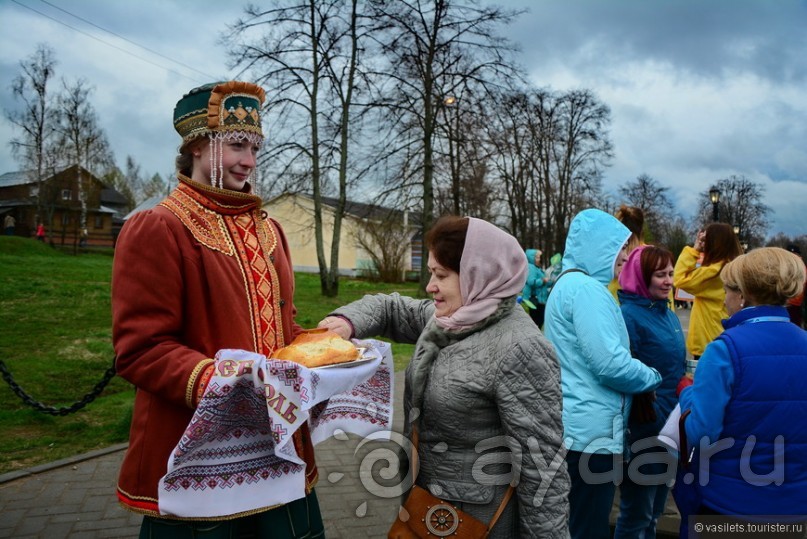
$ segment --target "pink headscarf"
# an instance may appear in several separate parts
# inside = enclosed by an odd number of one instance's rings
[[[522,248],[514,237],[490,223],[480,219],[470,217],[464,248],[460,260],[460,289],[463,305],[449,316],[435,316],[436,323],[443,329],[455,330],[469,327],[483,320],[495,312],[502,300],[516,295],[523,289],[527,275],[527,262]]]
[[[635,248],[629,255],[625,263],[619,276],[619,283],[621,288],[627,292],[639,295],[643,297],[650,298],[650,294],[646,283],[645,282],[641,266],[641,253],[650,245],[642,245]]]

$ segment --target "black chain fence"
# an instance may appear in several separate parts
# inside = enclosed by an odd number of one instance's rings
[[[40,412],[56,416],[65,416],[81,409],[94,400],[104,389],[116,374],[115,365],[115,359],[113,357],[112,366],[106,370],[102,378],[93,388],[89,393],[85,394],[82,399],[69,406],[56,408],[44,404],[38,401],[25,392],[14,379],[11,373],[4,362],[0,359],[0,373],[11,389],[23,402]]]

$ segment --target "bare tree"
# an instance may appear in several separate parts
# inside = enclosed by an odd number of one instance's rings
[[[451,105],[443,108],[444,116],[438,123],[445,136],[436,139],[435,152],[435,173],[434,177],[435,207],[437,214],[471,215],[485,219],[492,220],[496,218],[495,201],[495,189],[491,182],[490,167],[491,145],[486,142],[486,100],[475,101],[474,92],[469,88],[465,88],[456,98],[452,96],[443,100]]]
[[[579,90],[558,94],[545,89],[510,93],[500,98],[495,121],[490,122],[491,142],[496,149],[495,166],[504,189],[512,230],[522,244],[538,247],[548,252],[559,252],[563,250],[568,227],[573,216],[584,207],[600,205],[600,187],[602,171],[612,156],[612,149],[607,130],[610,120],[610,110],[588,91]]]
[[[640,174],[635,181],[623,184],[619,189],[625,203],[631,206],[640,208],[644,212],[647,241],[651,242],[655,241],[665,243],[665,224],[673,220],[674,216],[674,205],[668,195],[669,187],[663,186],[647,174]]]
[[[84,229],[87,225],[87,202],[91,195],[88,191],[93,184],[81,172],[82,167],[97,176],[102,176],[114,166],[114,160],[105,133],[98,124],[97,115],[90,101],[92,89],[85,80],[80,79],[71,84],[63,80],[63,92],[59,95],[57,112],[58,120],[57,129],[59,145],[63,152],[59,156],[66,167],[76,164],[78,197],[81,207],[78,229]]]
[[[234,65],[253,70],[270,97],[267,106],[274,136],[267,143],[262,163],[272,163],[282,190],[311,190],[314,202],[316,248],[323,296],[335,296],[338,292],[339,235],[347,197],[349,171],[352,110],[355,106],[354,93],[361,81],[360,70],[363,32],[371,31],[364,25],[366,20],[358,13],[358,0],[352,0],[347,6],[341,1],[302,0],[293,5],[281,6],[276,2],[266,11],[250,5],[246,10],[247,18],[237,22],[228,41]],[[336,177],[337,204],[329,260],[325,255],[322,216],[322,197],[332,176]]]
[[[55,73],[55,68],[57,63],[53,49],[45,44],[39,44],[34,53],[25,60],[20,62],[21,73],[14,78],[11,85],[13,95],[22,105],[20,110],[5,110],[6,119],[22,133],[10,141],[12,153],[26,171],[32,175],[32,180],[37,182],[37,219],[45,221],[49,226],[54,209],[46,203],[49,198],[45,192],[43,181],[53,173],[53,163],[49,153],[49,147],[55,131],[55,121],[53,99],[48,90],[48,86]]]
[[[765,246],[772,247],[778,247],[791,250],[795,247],[801,254],[801,258],[807,262],[807,235],[803,234],[795,237],[791,237],[782,232],[778,232],[765,243]]]
[[[164,196],[168,194],[169,185],[168,184],[159,173],[155,173],[143,186],[143,195],[145,200],[154,196],[162,195]]]
[[[491,218],[495,212],[494,200],[486,196],[492,189],[488,172],[491,147],[486,141],[486,127],[490,113],[489,103],[495,100],[491,93],[493,85],[484,79],[480,80],[466,76],[476,68],[472,56],[461,56],[454,69],[454,74],[446,78],[448,89],[442,99],[442,104],[435,120],[435,132],[433,153],[434,169],[433,176],[436,214],[473,215],[482,218]]]
[[[672,220],[663,222],[663,231],[659,242],[666,247],[677,257],[682,252],[684,247],[692,241],[693,234],[687,225],[685,220],[680,216],[675,216]]]
[[[533,122],[536,118],[532,113],[533,105],[528,94],[524,91],[514,91],[503,95],[498,99],[487,125],[487,141],[492,150],[491,166],[498,181],[500,197],[509,215],[510,230],[522,245],[543,248],[541,241],[545,236],[545,220],[541,214],[544,207],[543,192],[539,178],[540,169],[537,165],[542,132]]]
[[[127,155],[126,162],[126,166],[124,175],[125,183],[134,195],[134,203],[136,205],[142,202],[147,198],[144,194],[144,187],[145,180],[140,166],[131,155]]]
[[[124,196],[127,202],[126,209],[129,211],[133,210],[137,204],[136,195],[130,184],[128,183],[126,175],[117,166],[107,172],[102,178],[103,183],[107,186],[115,190],[123,196]],[[127,156],[127,160],[132,158],[131,156]]]
[[[565,245],[565,240],[571,220],[577,212],[587,206],[594,205],[600,190],[602,171],[613,156],[613,148],[609,138],[607,129],[610,124],[610,108],[598,100],[590,90],[572,90],[560,96],[557,103],[560,108],[560,140],[552,147],[552,167],[548,200],[553,212],[554,248],[560,251]]]
[[[767,218],[770,208],[763,203],[764,193],[764,186],[756,183],[742,175],[733,175],[729,177],[718,180],[714,185],[720,192],[718,207],[719,221],[727,223],[739,228],[740,241],[752,247],[763,244],[769,224]],[[699,210],[696,219],[698,223],[709,223],[712,218],[712,205],[709,195],[709,187],[700,196]]]
[[[438,134],[438,122],[448,104],[445,98],[457,95],[457,90],[467,81],[473,81],[478,88],[492,88],[500,80],[508,80],[517,74],[504,55],[515,48],[496,33],[496,28],[509,22],[519,12],[493,7],[478,7],[474,4],[441,0],[427,2],[404,0],[393,2],[372,0],[373,17],[381,22],[386,31],[380,38],[384,64],[379,66],[379,74],[385,78],[380,103],[385,109],[385,125],[389,127],[389,136],[383,140],[391,153],[399,156],[401,175],[397,177],[399,188],[417,188],[422,202],[422,233],[431,228],[435,214],[434,200],[435,138]],[[420,291],[425,291],[427,279],[426,260],[424,256],[421,265]]]
[[[379,220],[365,220],[355,237],[356,242],[366,252],[373,262],[372,275],[384,282],[403,282],[405,278],[406,259],[414,232],[401,218],[403,212],[391,210]]]

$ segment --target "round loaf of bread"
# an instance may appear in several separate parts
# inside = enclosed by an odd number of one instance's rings
[[[297,336],[289,345],[275,352],[273,356],[278,359],[289,360],[309,368],[325,366],[352,361],[359,358],[359,351],[352,342],[344,339],[334,332],[324,328],[306,331]]]

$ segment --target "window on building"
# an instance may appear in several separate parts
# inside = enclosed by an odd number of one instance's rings
[[[99,229],[103,228],[104,221],[103,216],[104,215],[96,215],[94,218],[94,228]]]
[[[72,196],[72,193],[70,189],[63,189],[62,192],[62,200],[71,200]]]
[[[61,224],[65,226],[70,224],[71,220],[71,218],[69,214],[65,213],[61,215]]]
[[[420,233],[418,233],[412,238],[411,243],[411,266],[412,270],[416,271],[420,271],[420,267],[423,255],[423,246],[422,237]]]

